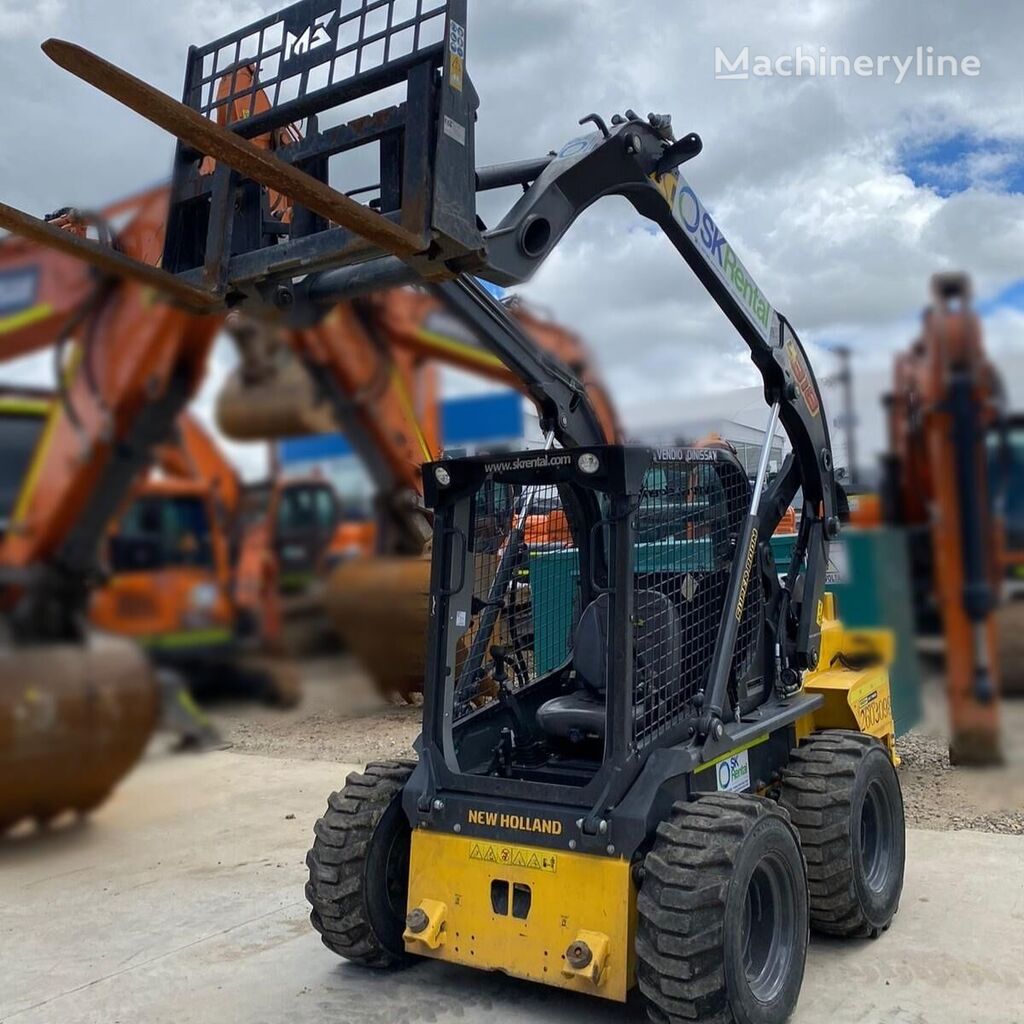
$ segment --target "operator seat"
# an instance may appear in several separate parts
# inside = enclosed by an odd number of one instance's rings
[[[585,607],[575,630],[573,646],[573,667],[580,685],[571,693],[551,699],[538,708],[536,718],[540,729],[550,737],[579,743],[587,739],[603,739],[606,725],[606,698],[608,657],[609,595],[602,594]],[[677,612],[670,598],[656,590],[636,591],[634,602],[634,683],[649,697],[662,697],[676,692],[680,685],[682,654],[682,633]]]

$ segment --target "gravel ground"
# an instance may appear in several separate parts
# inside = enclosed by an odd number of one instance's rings
[[[212,708],[211,715],[234,751],[286,758],[356,762],[412,755],[412,744],[419,731],[420,707],[397,706],[383,702],[356,661],[345,655],[302,662],[304,700],[298,708],[286,712],[237,702]],[[970,770],[950,766],[943,729],[945,712],[938,680],[933,678],[925,690],[925,723],[899,741],[898,750],[903,762],[899,770],[909,826],[936,830],[967,829],[1024,836],[1024,701],[1018,700],[1003,704],[1007,765],[1000,769]]]
[[[952,766],[949,762],[945,727],[946,715],[941,676],[934,674],[926,682],[923,696],[924,722],[898,741],[897,748],[902,761],[899,771],[903,790],[908,826],[933,829],[969,829],[1024,836],[1024,699],[1005,700],[1001,707],[1005,765],[997,768],[973,769]]]
[[[234,751],[277,757],[357,763],[412,755],[412,744],[419,732],[421,707],[386,703],[376,694],[368,677],[355,660],[347,655],[309,659],[300,663],[303,679],[303,700],[297,708],[286,711],[239,702],[220,704],[208,709],[217,727]]]

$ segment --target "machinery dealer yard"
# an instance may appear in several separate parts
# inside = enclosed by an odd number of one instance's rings
[[[346,660],[315,662],[307,677],[307,707],[284,718],[249,719],[235,749],[182,758],[156,749],[89,823],[11,840],[0,851],[4,912],[0,926],[0,1020],[5,1024],[231,1021],[237,1023],[338,1021],[346,1024],[473,1023],[494,1019],[540,1023],[576,1020],[582,1011],[598,1022],[641,1022],[645,1015],[637,1001],[621,1006],[461,968],[426,961],[396,975],[369,972],[345,963],[324,948],[308,922],[304,862],[312,823],[323,810],[324,796],[355,768],[344,749],[369,742],[386,751],[385,733],[413,735],[416,711],[396,708],[364,717],[365,707],[339,711],[329,677],[340,671],[359,682]],[[1024,1021],[1024,844],[1019,835],[911,828],[902,906],[891,929],[876,941],[840,942],[814,937],[796,1017],[797,1022],[924,1024]],[[910,822],[915,822],[915,789],[903,773]],[[228,732],[235,712],[230,707],[218,715]]]
[[[134,5],[117,0],[0,1],[0,74],[9,144],[0,182],[0,1024],[845,1024],[1024,1024],[1024,163],[1019,112],[1024,5],[775,4],[612,4],[595,0],[286,0]]]

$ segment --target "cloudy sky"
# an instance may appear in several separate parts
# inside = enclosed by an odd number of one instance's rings
[[[913,4],[871,0],[768,5],[761,1],[470,0],[468,67],[482,99],[476,156],[480,165],[548,152],[578,133],[577,118],[592,111],[671,111],[677,131],[700,132],[705,151],[684,170],[767,295],[807,341],[821,376],[832,371],[826,347],[849,344],[865,365],[883,366],[891,352],[911,340],[933,271],[952,267],[972,272],[990,346],[997,359],[1024,348],[1024,72],[1020,60],[1024,6],[1014,2]],[[80,42],[174,95],[179,94],[186,50],[282,6],[277,2],[190,0],[166,4],[119,0],[0,0],[0,75],[6,144],[0,148],[0,196],[37,214],[67,203],[98,204],[165,177],[173,144],[164,134],[51,65],[37,48],[51,34]],[[644,229],[623,203],[609,199],[580,221],[524,294],[578,329],[591,344],[625,414],[652,398],[685,400],[696,391],[723,390],[757,382],[739,342],[664,239]],[[976,76],[919,77],[911,71],[898,85],[890,62],[883,77],[758,76],[726,82],[715,78],[716,46],[732,61],[748,46],[750,59],[792,56],[799,45],[805,54],[904,58],[920,47],[980,63]],[[872,395],[861,417],[880,416]]]

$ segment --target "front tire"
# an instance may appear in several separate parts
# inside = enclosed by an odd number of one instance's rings
[[[805,867],[797,835],[785,812],[770,800],[750,795],[719,794],[676,805],[669,819],[659,826],[654,846],[644,862],[644,878],[638,899],[637,976],[652,1021],[658,1024],[704,1021],[720,1024],[780,1024],[788,1018],[796,1004],[802,982],[808,941],[808,911]]]
[[[343,789],[330,797],[327,810],[314,827],[315,839],[306,859],[310,874],[304,891],[312,909],[309,919],[327,947],[344,958],[370,968],[398,967],[408,961],[402,938],[405,922],[411,832],[401,804],[401,794],[416,762],[396,761],[370,763],[363,774],[350,774]]]
[[[906,844],[904,810],[899,780],[888,754],[876,738],[861,733],[831,730],[815,734],[792,753],[789,766],[783,771],[780,803],[786,808],[798,830],[807,863],[812,928],[822,933],[848,937],[876,937],[889,927],[898,908],[904,877]]]

